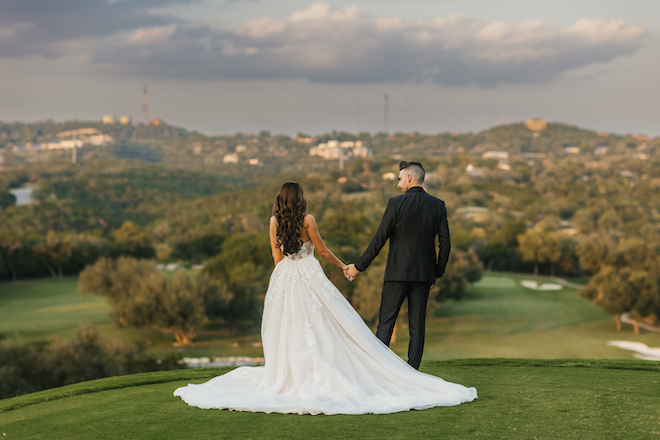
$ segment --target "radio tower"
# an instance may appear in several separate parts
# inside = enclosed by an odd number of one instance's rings
[[[361,99],[358,95],[357,102],[356,115],[357,129],[357,133],[359,136],[360,130],[360,122],[361,114]]]
[[[408,92],[405,97],[405,128],[406,132],[409,132],[409,106],[410,100]]]
[[[142,105],[142,113],[141,117],[143,125],[148,125],[149,120],[148,107],[148,103],[147,80],[146,67],[145,65],[143,76],[143,82]]]
[[[388,132],[389,113],[388,108],[389,94],[385,92],[384,97],[384,131],[386,135]]]

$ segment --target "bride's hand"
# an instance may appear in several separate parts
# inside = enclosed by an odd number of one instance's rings
[[[360,272],[356,269],[354,264],[349,264],[351,265],[344,266],[343,269],[344,275],[346,279],[352,282],[353,281],[357,278]]]
[[[347,265],[346,265],[342,267],[342,270],[345,277],[348,281],[352,281],[348,273],[349,266]]]

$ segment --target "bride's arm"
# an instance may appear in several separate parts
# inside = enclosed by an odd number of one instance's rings
[[[277,223],[276,219],[273,215],[270,219],[269,233],[270,239],[270,243],[272,256],[274,261],[274,265],[277,265],[282,259],[282,253],[281,249],[277,244]]]
[[[305,217],[304,226],[306,228],[311,240],[321,256],[323,258],[330,263],[342,269],[346,267],[346,265],[334,255],[332,251],[326,246],[320,234],[315,220],[312,215],[307,214]]]

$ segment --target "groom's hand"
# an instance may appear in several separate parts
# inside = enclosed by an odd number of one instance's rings
[[[343,273],[345,277],[348,281],[353,281],[350,276],[348,271],[350,267],[350,265],[347,265],[342,268],[343,269]]]
[[[343,272],[344,270],[344,276],[350,281],[354,281],[358,276],[360,272],[360,271],[355,268],[355,264],[351,264],[349,265],[344,267]]]

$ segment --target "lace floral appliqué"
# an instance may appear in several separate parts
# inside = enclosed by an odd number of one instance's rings
[[[304,333],[305,341],[308,347],[311,347],[316,344],[316,335],[312,329],[310,322],[307,319],[304,324]]]

